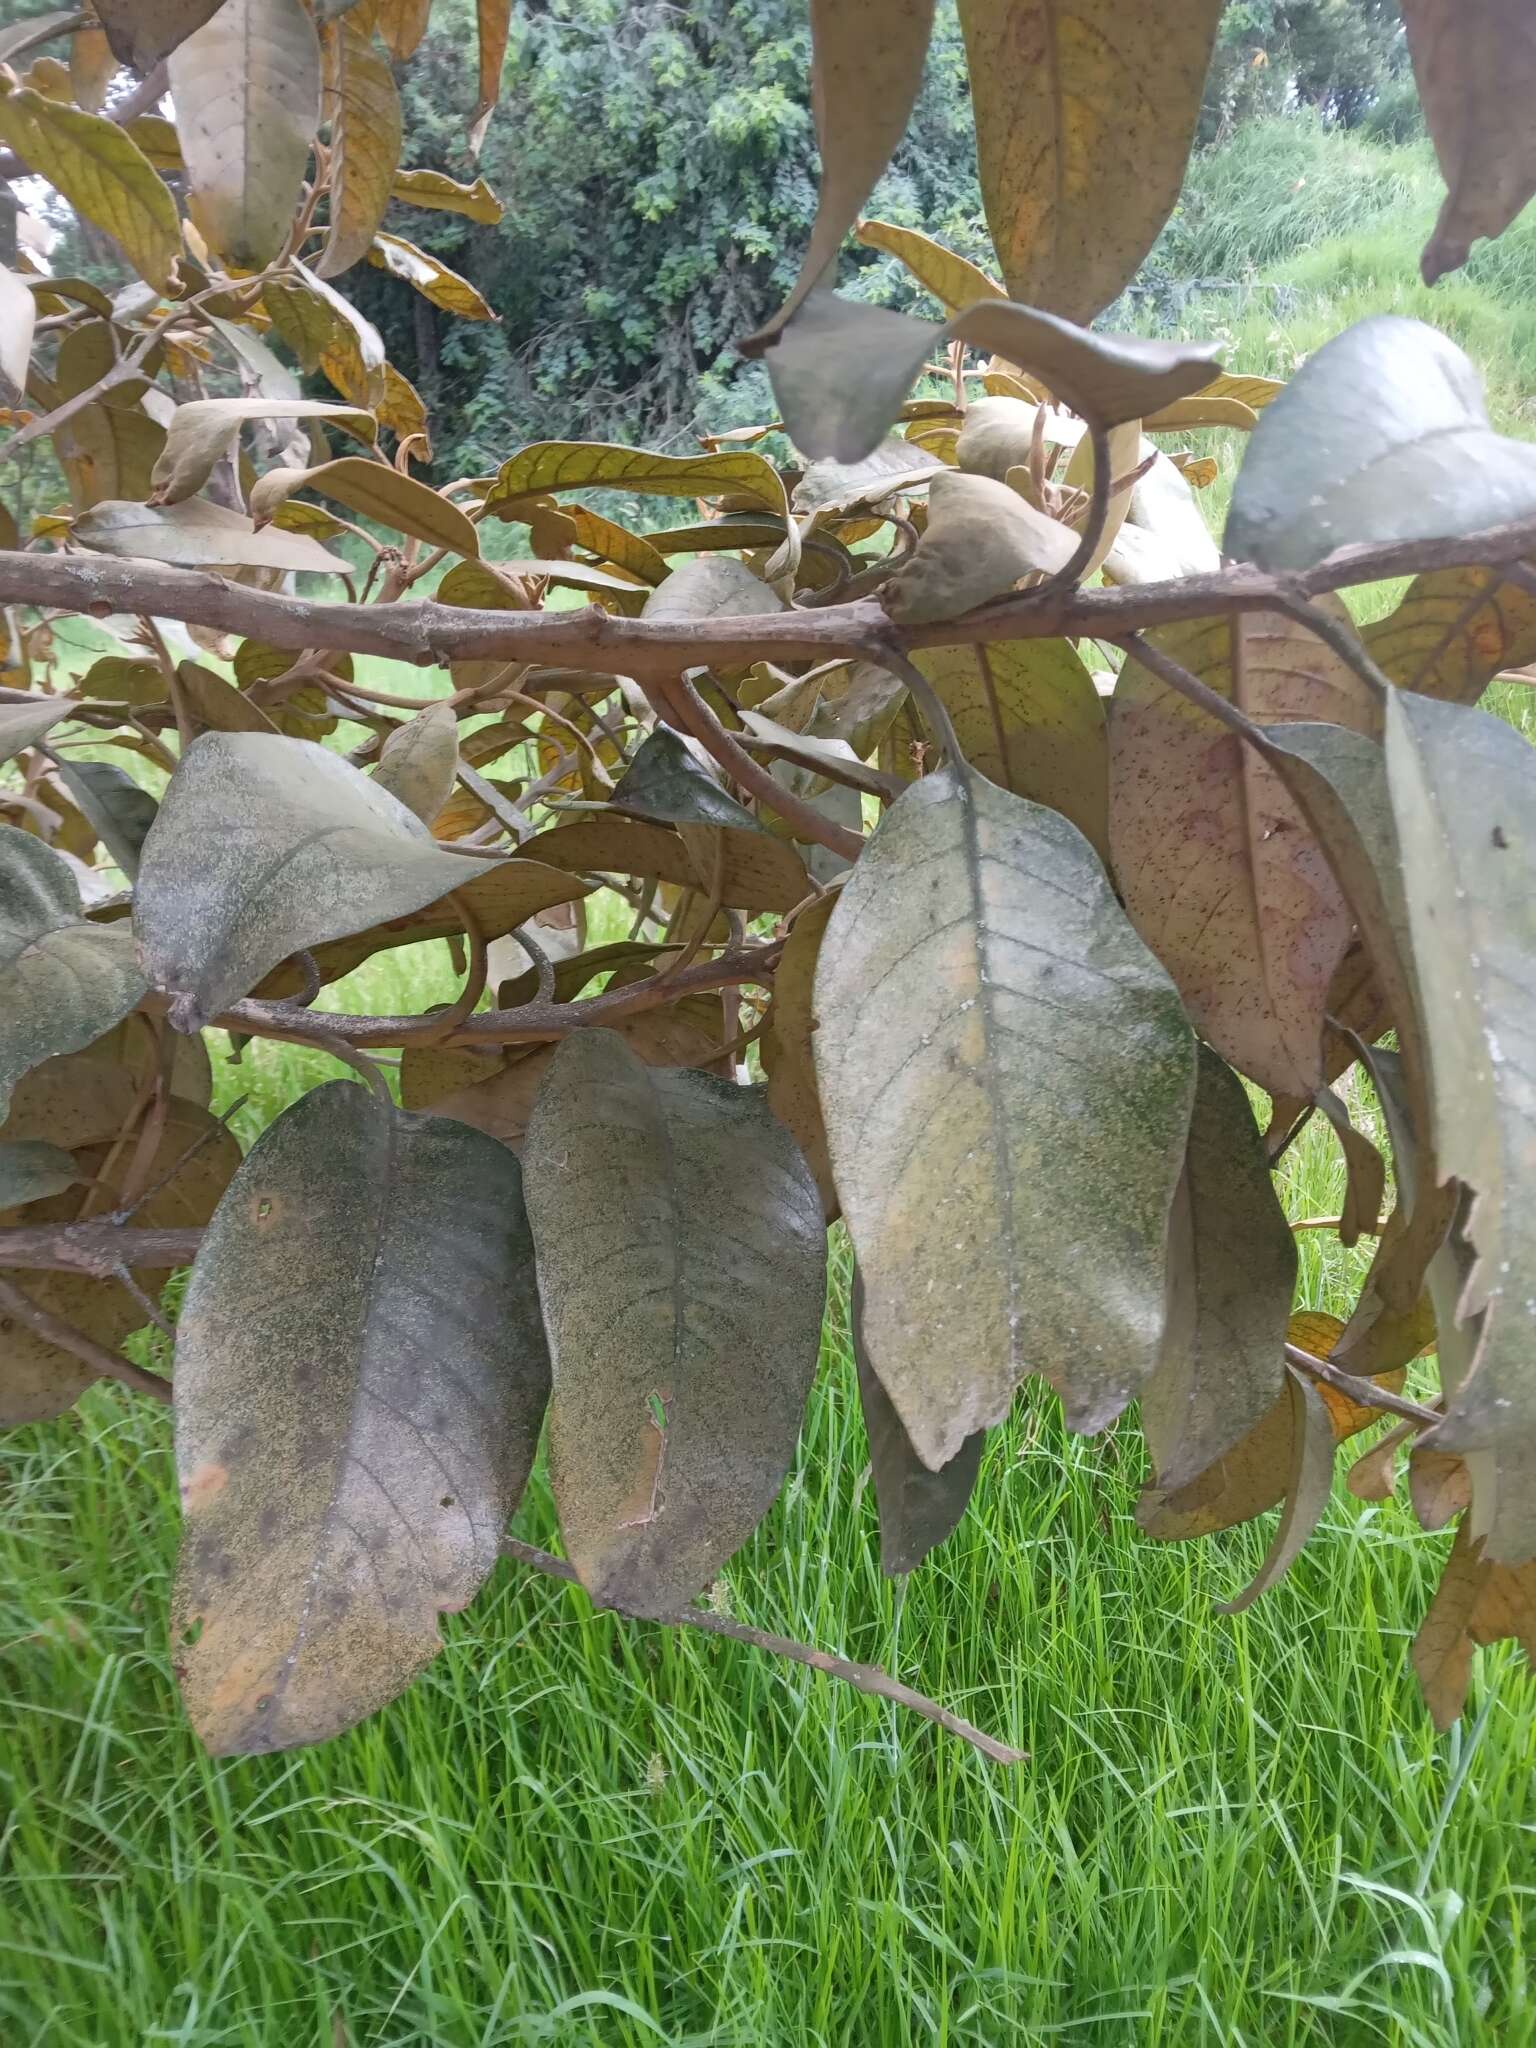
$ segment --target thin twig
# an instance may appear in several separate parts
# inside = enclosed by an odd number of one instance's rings
[[[474,1009],[485,989],[488,976],[488,950],[486,936],[469,900],[462,892],[450,892],[448,900],[463,924],[470,943],[471,952],[468,972],[463,987],[454,1001],[445,1011],[433,1013],[432,1021],[439,1028],[424,1043],[432,1044],[449,1036]]]
[[[510,934],[521,948],[534,969],[536,977],[536,1002],[549,1003],[554,1000],[555,984],[554,964],[548,952],[532,935],[528,924],[513,927]]]
[[[120,1354],[105,1347],[63,1319],[42,1308],[9,1281],[0,1276],[0,1310],[24,1324],[45,1341],[72,1355],[101,1378],[109,1378],[131,1389],[167,1403],[173,1398],[168,1381],[135,1365]]]
[[[895,1680],[877,1666],[850,1661],[800,1641],[758,1629],[703,1609],[683,1609],[659,1615],[623,1618],[653,1621],[663,1626],[689,1627],[734,1640],[774,1655],[782,1656],[846,1683],[863,1692],[907,1707],[965,1742],[996,1763],[1010,1765],[1026,1762],[1029,1753],[1004,1744],[927,1697]],[[502,1552],[543,1575],[579,1585],[578,1575],[568,1563],[534,1546],[507,1537],[502,1544]]]
[[[120,1225],[108,1218],[86,1223],[22,1226],[0,1231],[0,1269],[67,1271],[103,1278],[114,1277],[120,1266],[176,1269],[193,1263],[204,1234],[201,1229],[165,1229]]]
[[[1407,1419],[1424,1429],[1437,1424],[1443,1419],[1438,1412],[1390,1392],[1370,1379],[1350,1374],[1290,1343],[1284,1345],[1285,1357],[1291,1364],[1321,1383],[1329,1386],[1363,1406],[1380,1409]]]

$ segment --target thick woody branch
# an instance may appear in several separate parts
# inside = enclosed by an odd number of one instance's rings
[[[121,1267],[171,1269],[192,1263],[204,1235],[200,1229],[159,1229],[103,1220],[80,1223],[27,1225],[0,1231],[0,1269],[68,1271],[96,1278],[112,1278]]]
[[[621,618],[590,608],[556,613],[488,611],[415,600],[366,606],[312,601],[249,589],[212,573],[135,560],[0,551],[0,605],[21,604],[106,615],[126,610],[239,633],[287,649],[362,652],[421,666],[476,659],[545,662],[607,674],[668,678],[684,669],[719,664],[877,656],[880,647],[915,648],[1066,636],[1111,639],[1182,620],[1301,605],[1335,589],[1445,567],[1505,565],[1536,553],[1536,522],[1525,521],[1450,539],[1343,548],[1307,572],[1273,576],[1241,563],[1208,574],[1143,585],[1089,590],[1046,587],[995,601],[957,620],[896,627],[874,598],[809,610],[685,622]]]

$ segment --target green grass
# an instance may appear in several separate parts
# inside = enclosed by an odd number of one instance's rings
[[[1525,2047],[1536,2040],[1524,1950],[1536,1882],[1536,1698],[1505,1649],[1481,1656],[1466,1723],[1438,1738],[1421,1714],[1406,1654],[1446,1550],[1397,1503],[1367,1508],[1338,1491],[1321,1530],[1281,1588],[1235,1619],[1213,1611],[1258,1563],[1268,1528],[1172,1547],[1140,1539],[1130,1519],[1143,1455],[1129,1425],[1094,1443],[1064,1436],[1054,1400],[1032,1386],[988,1449],[970,1515],[901,1596],[881,1579],[838,1250],[820,1379],[785,1496],[723,1581],[737,1615],[886,1666],[1032,1754],[1004,1773],[911,1716],[739,1647],[591,1614],[582,1596],[507,1565],[468,1613],[446,1622],[447,1649],[409,1697],[318,1752],[222,1764],[203,1756],[180,1716],[164,1631],[177,1521],[167,1421],[112,1389],[93,1392],[71,1418],[0,1439],[0,2042],[7,2048],[311,2048],[582,2048],[1088,2044],[1088,2048]],[[1431,294],[1417,281],[1417,252],[1437,200],[1426,150],[1329,138],[1287,122],[1199,164],[1168,244],[1189,273],[1234,276],[1256,263],[1295,300],[1197,304],[1189,325],[1223,328],[1234,367],[1284,373],[1347,321],[1387,308],[1434,320],[1483,364],[1500,425],[1526,432],[1536,376],[1536,224],[1528,221]],[[293,1095],[342,1070],[326,1056],[265,1042],[217,1069],[216,1098],[247,1142]],[[325,995],[325,1008],[411,1009],[450,997],[456,982],[444,947],[385,955]],[[1309,1130],[1286,1167],[1292,1215],[1337,1214],[1343,1173],[1328,1134]],[[1362,1262],[1303,1234],[1301,1302],[1345,1312]],[[515,1525],[531,1541],[558,1541],[542,1467]],[[1207,500],[1219,512],[1242,440],[1215,435],[1224,475]],[[1496,705],[1531,732],[1532,693],[1506,688]],[[359,679],[400,689],[403,670],[363,661]],[[1363,617],[1387,607],[1384,589],[1360,594]]]

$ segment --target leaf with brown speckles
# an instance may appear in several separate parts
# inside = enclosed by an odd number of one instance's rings
[[[550,1411],[550,1469],[567,1553],[594,1599],[633,1613],[663,1613],[684,1604],[711,1581],[773,1503],[793,1454],[817,1361],[825,1286],[826,1230],[815,1183],[791,1136],[769,1112],[764,1094],[696,1071],[650,1068],[614,1033],[588,1028],[563,1041],[544,1083],[525,1139],[524,1168],[555,1381]]]
[[[439,1649],[438,1615],[467,1605],[491,1569],[531,1465],[548,1388],[548,1363],[517,1161],[491,1139],[446,1120],[392,1110],[366,1089],[342,1080],[303,1096],[264,1133],[221,1201],[192,1274],[177,1336],[177,1459],[186,1517],[173,1611],[173,1652],[191,1722],[213,1755],[254,1753],[326,1740],[395,1698]]]

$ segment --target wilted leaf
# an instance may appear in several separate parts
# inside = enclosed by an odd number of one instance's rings
[[[1352,1462],[1346,1474],[1346,1487],[1353,1496],[1364,1501],[1381,1502],[1391,1499],[1395,1491],[1397,1454],[1400,1446],[1394,1434],[1390,1433]]]
[[[263,526],[291,494],[303,489],[321,494],[393,530],[468,558],[479,554],[479,540],[475,526],[460,508],[425,484],[383,462],[355,456],[338,458],[307,469],[271,471],[251,491],[250,502],[252,518]]]
[[[94,0],[94,10],[117,60],[145,76],[216,11],[222,0]]]
[[[327,1739],[397,1696],[439,1649],[438,1615],[467,1605],[495,1564],[502,1530],[521,1493],[533,1458],[549,1379],[517,1163],[503,1147],[452,1122],[396,1111],[348,1081],[303,1096],[264,1133],[216,1211],[189,1285],[177,1337],[177,1460],[186,1522],[171,1623],[179,1678],[192,1722],[212,1754],[254,1753]]]
[[[1434,1434],[1436,1447],[1459,1452],[1472,1463],[1478,1529],[1491,1562],[1520,1564],[1536,1555],[1536,1413],[1529,1362],[1532,1302],[1536,1297],[1536,1216],[1531,1203],[1531,1163],[1536,1154],[1532,1077],[1536,1072],[1527,969],[1536,943],[1536,758],[1527,741],[1499,719],[1407,692],[1393,692],[1386,712],[1386,762],[1423,1023],[1437,1176],[1454,1177],[1475,1192],[1468,1233],[1476,1256],[1459,1303],[1458,1321],[1482,1324],[1476,1351],[1464,1382],[1447,1388],[1447,1417]]]
[[[1064,819],[952,765],[912,786],[885,815],[843,890],[822,946],[816,981],[815,1062],[835,1181],[869,1294],[865,1333],[882,1378],[924,1463],[939,1470],[974,1432],[1001,1419],[1021,1378],[1039,1371],[1059,1389],[1072,1428],[1094,1431],[1113,1418],[1153,1370],[1163,1329],[1165,1245],[1170,1205],[1182,1161],[1194,1082],[1194,1045],[1171,984],[1124,919],[1090,846]],[[1076,1164],[1068,1177],[1051,1164],[1065,1150]]]
[[[308,537],[270,529],[256,533],[248,517],[210,501],[190,499],[178,504],[157,507],[122,501],[103,501],[73,523],[73,536],[83,544],[105,554],[143,558],[187,566],[229,566],[344,574],[348,565]]]
[[[399,61],[404,61],[414,54],[426,31],[429,20],[432,0],[379,0],[376,19],[379,31],[391,53]]]
[[[1132,659],[1118,680],[1110,711],[1110,839],[1116,870],[1132,920],[1177,981],[1192,1020],[1222,1056],[1273,1093],[1309,1096],[1323,1081],[1323,1033],[1330,979],[1350,940],[1352,920],[1341,889],[1291,795],[1266,758]],[[1239,628],[1220,618],[1160,629],[1153,644],[1262,723],[1328,720],[1366,734],[1380,717],[1368,685],[1306,628],[1276,613],[1245,616]],[[1241,632],[1243,657],[1235,686],[1232,671],[1232,632]]]
[[[660,823],[762,829],[752,814],[728,794],[692,754],[683,739],[666,726],[658,725],[642,744],[610,797],[615,808]]]
[[[864,1336],[864,1292],[862,1279],[856,1268],[852,1284],[850,1310],[852,1343],[880,1522],[882,1569],[888,1577],[909,1573],[952,1534],[964,1514],[975,1483],[985,1440],[985,1430],[968,1437],[948,1464],[933,1472],[919,1458],[870,1360]]]
[[[913,657],[948,710],[966,760],[993,783],[1064,813],[1104,857],[1107,853],[1108,752],[1104,708],[1088,670],[1071,644],[1063,640],[1032,640],[924,650]]]
[[[280,736],[208,733],[193,742],[181,759],[144,848],[133,916],[141,957],[154,986],[182,996],[188,1028],[197,1028],[251,990],[264,974],[291,954],[418,910],[467,882],[464,860],[437,848],[425,826],[389,792],[319,745]]]
[[[1536,1563],[1515,1567],[1492,1561],[1467,1520],[1459,1528],[1442,1579],[1413,1646],[1413,1660],[1434,1724],[1443,1731],[1459,1717],[1466,1695],[1474,1649],[1508,1638],[1518,1641],[1529,1663],[1536,1663]]]
[[[402,109],[390,64],[374,43],[371,23],[346,15],[334,28],[338,61],[334,105],[330,108],[331,212],[329,236],[315,267],[322,277],[336,277],[368,253],[386,212],[399,159],[402,135]]]
[[[458,761],[458,729],[456,712],[450,703],[433,703],[393,730],[383,744],[373,780],[390,792],[429,828],[448,798],[456,781]]]
[[[1143,421],[1146,432],[1154,433],[1218,427],[1233,427],[1250,432],[1257,424],[1257,412],[1240,399],[1204,391],[1175,401]]]
[[[528,1205],[538,1249],[539,1282],[556,1383],[550,1410],[550,1474],[568,1554],[595,1599],[635,1613],[666,1613],[706,1586],[771,1506],[792,1456],[816,1366],[825,1286],[825,1228],[816,1187],[790,1136],[769,1112],[762,1092],[694,1072],[649,1069],[612,1033],[586,1029],[563,1042],[540,1094],[524,1150]],[[591,1257],[595,1240],[606,1245],[600,1264]]]
[[[1240,1081],[1207,1047],[1201,1045],[1185,1172],[1175,1204],[1170,1239],[1168,1328],[1162,1356],[1141,1397],[1141,1420],[1160,1491],[1181,1487],[1230,1452],[1265,1418],[1282,1390],[1287,1324],[1297,1267],[1294,1239],[1272,1181],[1260,1135]]]
[[[813,994],[816,963],[825,930],[837,900],[830,891],[798,911],[775,971],[772,1002],[759,1046],[766,1082],[769,1107],[794,1137],[817,1182],[827,1219],[832,1221],[840,1213],[816,1082],[813,1041],[816,1025]]]
[[[1171,211],[1183,180],[1223,0],[1171,0],[1129,9],[1117,0],[960,0],[975,115],[982,190],[989,228],[1010,293],[1074,320],[1088,320],[1103,309],[1129,283]]]
[[[230,452],[245,422],[272,419],[322,418],[338,422],[371,442],[376,431],[372,416],[364,410],[325,400],[266,396],[192,400],[176,408],[166,432],[165,446],[152,472],[155,504],[168,506],[190,498],[206,484],[220,460]]]
[[[1502,234],[1536,190],[1536,143],[1524,113],[1536,91],[1536,24],[1521,0],[1402,0],[1402,13],[1420,102],[1448,192],[1421,263],[1427,284],[1464,263],[1476,238]]]
[[[142,845],[157,812],[156,800],[121,768],[111,763],[78,761],[59,756],[54,765],[74,801],[119,867],[130,880],[136,877]]]
[[[137,272],[160,291],[170,289],[183,242],[176,205],[163,181],[125,130],[103,116],[81,111],[23,86],[0,90],[0,140],[4,141],[80,215],[113,237]]]
[[[1273,570],[1310,568],[1340,546],[1450,537],[1536,515],[1536,448],[1495,434],[1488,422],[1479,375],[1462,351],[1435,329],[1416,321],[1383,314],[1360,322],[1328,342],[1310,358],[1260,419],[1236,482],[1224,540],[1228,555]]]
[[[985,477],[945,471],[930,486],[928,524],[916,548],[885,587],[884,600],[892,619],[908,624],[956,617],[1013,588],[1027,573],[1061,571],[1076,553],[1077,538],[1069,529],[1038,511],[1006,485]]]
[[[439,309],[470,320],[493,320],[497,317],[475,287],[428,252],[392,234],[377,233],[367,253],[370,263],[405,281]]]
[[[225,0],[209,21],[174,49],[169,60],[170,88],[189,185],[189,211],[210,245],[230,262],[249,271],[262,268],[281,252],[293,225],[313,139],[319,124],[321,65],[316,28],[300,0]]]
[[[913,229],[878,220],[862,220],[857,227],[858,242],[894,254],[951,315],[984,298],[1006,298],[1005,289],[970,261]]]
[[[643,494],[690,498],[726,495],[747,499],[781,515],[785,508],[784,488],[773,465],[748,449],[693,456],[669,456],[612,444],[576,442],[543,442],[530,445],[503,464],[485,507],[503,517],[522,516],[510,507],[523,498],[572,488],[601,486]]]
[[[477,178],[472,186],[460,184],[438,170],[412,168],[397,171],[392,182],[392,196],[399,201],[424,209],[451,213],[484,225],[495,226],[502,220],[504,207],[482,178]]]
[[[811,92],[821,163],[817,214],[798,279],[783,307],[766,326],[741,345],[746,353],[761,353],[823,279],[901,137],[920,85],[935,10],[933,0],[811,0],[812,56]]]
[[[82,1049],[135,1007],[147,990],[135,961],[132,940],[124,927],[88,923],[83,916],[78,887],[68,864],[30,834],[0,824],[0,1119],[5,1115],[11,1090],[21,1076],[50,1056]]]
[[[72,1155],[53,1144],[39,1140],[0,1143],[0,1211],[17,1208],[62,1192],[79,1180],[79,1170]]]
[[[927,485],[944,464],[900,437],[888,437],[860,462],[849,464],[823,459],[810,464],[793,492],[792,507],[796,513],[817,512],[827,516],[885,505],[898,493]]]
[[[525,842],[520,851],[526,858],[569,871],[651,877],[683,887],[698,887],[699,876],[691,854],[676,832],[651,822],[604,814],[557,827]],[[723,903],[759,911],[792,909],[811,893],[804,867],[788,844],[758,829],[724,831]]]
[[[26,702],[0,702],[0,764],[36,744],[57,724],[68,717],[78,706],[74,697],[38,697]]]
[[[1284,1394],[1290,1408],[1292,1457],[1283,1512],[1262,1564],[1250,1583],[1230,1601],[1218,1603],[1219,1611],[1230,1614],[1243,1611],[1286,1574],[1326,1509],[1331,1490],[1336,1436],[1320,1388],[1293,1369],[1286,1367]]]
[[[1521,667],[1536,659],[1536,595],[1495,568],[1471,567],[1433,570],[1416,577],[1394,610],[1364,628],[1362,636],[1368,652],[1393,682],[1443,700],[1472,704],[1501,669]]]
[[[478,155],[500,92],[501,77],[509,33],[512,0],[475,0],[478,43],[478,98],[468,137],[469,154],[473,157]]]

